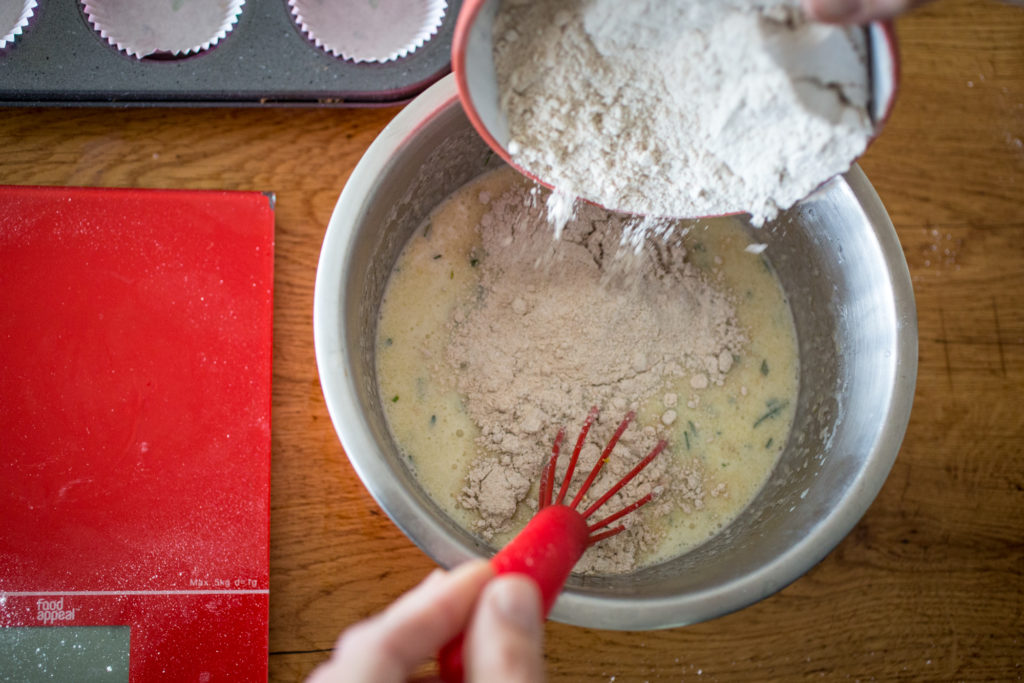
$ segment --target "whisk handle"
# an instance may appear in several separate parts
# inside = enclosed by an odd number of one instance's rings
[[[515,573],[525,574],[535,580],[540,590],[543,604],[543,615],[547,616],[571,571],[587,547],[588,535],[587,523],[577,511],[565,505],[553,505],[541,509],[518,535],[490,560],[496,574]],[[447,683],[462,683],[464,674],[462,653],[464,637],[463,633],[455,637],[441,649],[438,657],[441,680]]]
[[[571,571],[587,547],[588,533],[587,523],[577,511],[565,505],[553,505],[540,510],[516,537],[490,560],[496,574],[509,573],[520,573],[528,575],[536,581],[541,591],[544,616],[548,614]]]

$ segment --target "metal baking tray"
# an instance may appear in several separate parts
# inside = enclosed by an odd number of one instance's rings
[[[0,52],[0,105],[171,105],[175,106],[314,105],[347,106],[385,105],[407,101],[450,71],[451,36],[462,0],[449,0],[443,22],[437,33],[421,47],[405,57],[386,63],[357,63],[334,56],[315,46],[302,32],[292,16],[286,0],[247,0],[233,30],[212,48],[195,55],[172,59],[131,57],[112,46],[91,27],[79,0],[41,0],[25,32]]]

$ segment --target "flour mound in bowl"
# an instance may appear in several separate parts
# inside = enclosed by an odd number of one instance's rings
[[[606,412],[583,454],[579,478],[584,478],[625,412],[652,398],[670,379],[695,374],[719,384],[725,373],[719,359],[741,351],[746,338],[735,322],[734,309],[725,293],[685,260],[685,250],[678,240],[654,244],[637,256],[622,249],[621,259],[638,261],[628,268],[614,259],[627,220],[596,207],[584,207],[555,242],[544,212],[523,188],[514,188],[493,201],[479,225],[482,242],[480,300],[453,327],[447,356],[468,413],[481,431],[480,442],[489,453],[473,461],[461,503],[481,514],[477,529],[487,536],[507,529],[518,504],[530,492],[550,451],[552,429],[579,426],[587,405],[603,406]],[[658,459],[606,509],[617,509],[651,492],[673,491],[688,506],[702,507],[704,494],[700,464],[685,463],[686,472],[669,473],[671,459]],[[631,469],[657,442],[658,429],[629,429],[593,491],[599,494]]]

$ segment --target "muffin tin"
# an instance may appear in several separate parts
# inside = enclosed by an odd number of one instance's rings
[[[452,32],[462,0],[449,0],[437,31],[402,56],[379,62],[358,62],[334,55],[316,44],[294,16],[288,0],[246,0],[234,25],[221,39],[191,55],[160,53],[146,57],[133,56],[113,45],[89,22],[82,0],[37,0],[38,4],[22,33],[0,50],[0,105],[164,105],[187,106],[220,105],[317,105],[348,106],[391,104],[408,100],[449,71]],[[373,4],[382,0],[361,0]]]

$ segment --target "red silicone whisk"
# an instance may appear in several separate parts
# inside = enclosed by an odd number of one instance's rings
[[[592,407],[581,430],[556,499],[552,502],[556,466],[565,430],[559,430],[540,482],[539,510],[522,531],[490,560],[495,573],[523,573],[533,578],[539,586],[543,603],[543,612],[546,617],[572,569],[589,546],[619,533],[626,528],[622,524],[607,528],[652,500],[653,494],[649,493],[637,501],[594,523],[588,523],[588,519],[613,496],[632,480],[664,450],[668,442],[662,440],[627,474],[584,511],[580,512],[576,509],[609,457],[621,436],[636,415],[630,411],[621,422],[588,476],[569,504],[563,504],[585,439],[599,411]],[[464,634],[460,634],[443,647],[439,655],[440,677],[447,683],[460,683],[463,679],[462,649]]]

